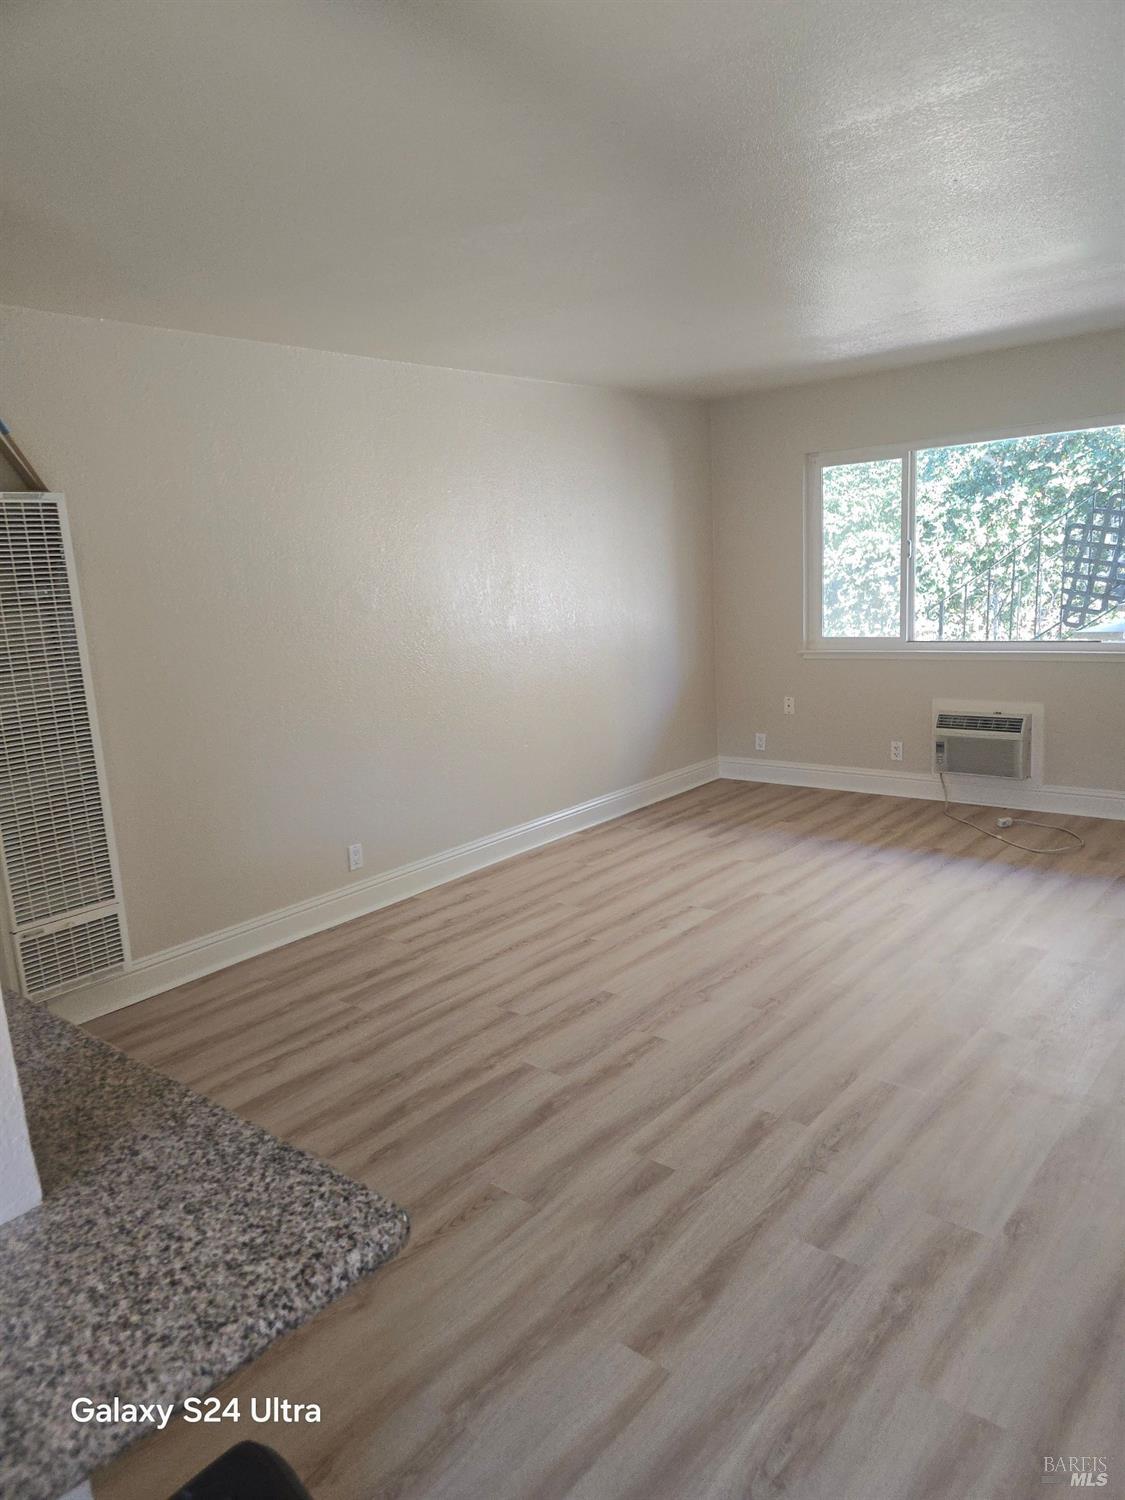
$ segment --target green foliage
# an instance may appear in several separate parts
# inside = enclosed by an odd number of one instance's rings
[[[897,458],[857,464],[830,466],[823,471],[823,635],[861,637],[898,636],[900,611],[901,465]]]
[[[1058,638],[1066,633],[1060,614],[1065,523],[1091,502],[1121,495],[1125,453],[1125,426],[921,450],[916,455],[915,514],[915,638],[958,640]],[[897,636],[899,615],[900,466],[897,459],[828,467],[824,471],[824,635],[829,636]]]

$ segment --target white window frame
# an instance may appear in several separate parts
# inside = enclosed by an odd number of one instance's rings
[[[806,456],[804,523],[804,655],[813,657],[984,656],[1070,656],[1096,660],[1125,660],[1125,640],[1100,639],[1056,641],[918,641],[909,637],[914,608],[913,538],[915,517],[916,455],[929,449],[1087,430],[1100,427],[1125,425],[1125,417],[1117,415],[1087,421],[917,440],[911,443],[812,453]],[[823,522],[822,472],[826,467],[900,458],[902,465],[902,521],[900,543],[900,628],[897,637],[824,637],[822,630],[823,592],[822,562]]]

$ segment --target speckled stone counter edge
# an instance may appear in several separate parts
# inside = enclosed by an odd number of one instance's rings
[[[6,1002],[31,1136],[44,1188],[43,1205],[0,1229],[0,1495],[26,1500],[53,1500],[148,1430],[128,1425],[81,1425],[70,1414],[74,1397],[176,1403],[203,1394],[397,1253],[409,1237],[407,1214],[380,1195],[49,1013],[43,1006],[9,997]]]

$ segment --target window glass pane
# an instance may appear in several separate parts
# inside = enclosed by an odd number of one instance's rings
[[[900,636],[901,491],[902,471],[900,458],[825,467],[822,471],[822,632],[824,637],[883,638]]]
[[[1118,426],[924,450],[916,454],[914,639],[964,641],[1061,640],[1111,628],[1115,619],[1125,624],[1125,546],[1122,489],[1125,427]]]

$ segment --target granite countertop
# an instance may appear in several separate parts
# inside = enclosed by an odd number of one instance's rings
[[[148,1429],[133,1424],[79,1424],[70,1413],[73,1399],[176,1403],[206,1391],[398,1252],[410,1233],[406,1213],[372,1191],[27,1001],[7,998],[9,1025],[44,1196],[42,1206],[0,1228],[0,1494],[26,1500],[54,1500]]]

